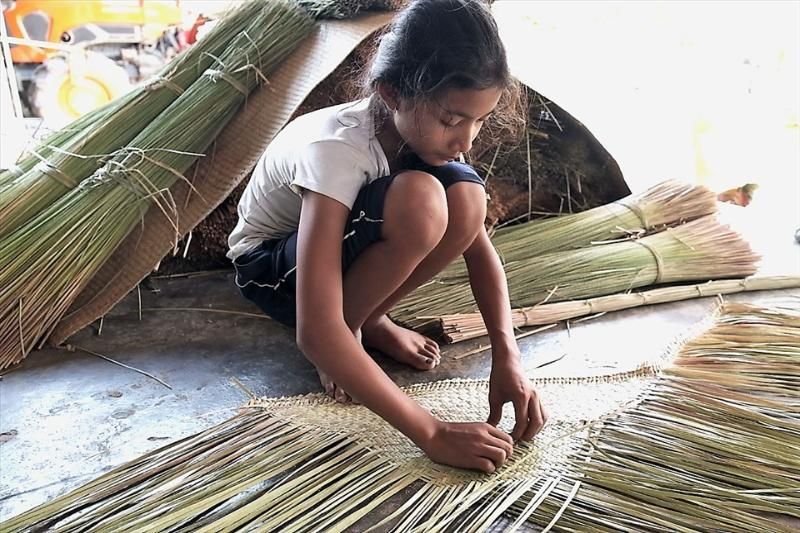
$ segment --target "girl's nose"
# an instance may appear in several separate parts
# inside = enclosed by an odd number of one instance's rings
[[[462,128],[460,128],[455,137],[454,144],[457,152],[464,153],[469,152],[472,146],[473,141],[479,131],[479,126],[473,126],[472,125]]]

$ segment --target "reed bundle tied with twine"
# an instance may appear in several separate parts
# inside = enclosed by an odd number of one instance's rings
[[[754,274],[759,257],[737,233],[718,222],[715,216],[711,215],[641,238],[546,254],[505,264],[505,269],[512,308],[618,293],[646,286],[675,282],[745,277]],[[469,283],[458,276],[454,279],[440,277],[426,284],[399,303],[392,313],[392,317],[414,328],[428,328],[443,315],[473,312],[477,310]]]
[[[718,212],[716,194],[704,186],[690,184],[674,180],[667,180],[654,186],[639,194],[634,194],[617,201],[578,213],[527,222],[498,229],[492,236],[492,242],[503,262],[508,263],[538,256],[546,253],[588,246],[594,243],[639,236]],[[464,259],[457,259],[440,276],[449,278],[468,275]]]
[[[32,149],[26,150],[17,162],[9,168],[0,170],[0,205],[7,203],[3,189],[39,165],[50,169],[51,174],[68,176],[67,183],[78,182],[91,175],[91,171],[61,167],[77,163],[63,161],[63,156],[82,157],[89,158],[95,169],[101,167],[103,155],[119,147],[100,139],[94,128],[101,128],[112,140],[119,141],[118,137],[127,133],[115,130],[103,121],[108,117],[132,132],[129,140],[142,129],[137,124],[147,125],[148,121],[144,117],[159,105],[151,102],[152,96],[144,93],[156,91],[168,86],[167,92],[161,91],[155,100],[167,99],[170,90],[175,95],[188,85],[186,81],[192,71],[195,79],[208,67],[213,58],[221,55],[232,38],[244,29],[263,0],[251,0],[232,7],[199,42],[170,61],[153,80],[125,95],[87,113],[66,126],[48,135]],[[394,10],[405,4],[407,0],[296,0],[299,5],[316,18],[349,18],[367,9]],[[127,109],[129,122],[125,122],[114,114]],[[99,143],[93,150],[85,145],[87,134],[92,137],[91,141]],[[140,116],[128,108],[136,102],[136,112],[143,112],[145,116]],[[33,177],[27,175],[24,183],[29,184]],[[27,185],[17,184],[16,188],[27,189]],[[57,159],[51,159],[55,152]],[[0,232],[4,226],[0,223]],[[38,196],[31,194],[32,199]]]
[[[532,381],[551,415],[547,425],[531,443],[518,443],[506,464],[491,476],[433,464],[410,441],[363,406],[338,404],[322,394],[276,399],[253,399],[242,413],[203,432],[172,443],[121,466],[87,484],[0,524],[2,531],[27,532],[56,528],[60,531],[305,531],[493,531],[535,527],[542,531],[795,531],[782,518],[800,518],[800,453],[800,313],[795,309],[726,304],[715,322],[705,333],[665,354],[655,354],[637,370],[584,378],[536,378]],[[451,380],[407,387],[406,394],[433,412],[452,421],[485,420],[488,380]],[[371,513],[401,493],[404,501],[389,512]],[[499,423],[504,430],[514,426],[510,414]]]
[[[295,3],[285,0],[253,1],[259,8],[252,13],[245,29],[237,34],[225,51],[200,77],[123,149],[119,150],[95,173],[1,240],[0,252],[0,369],[19,361],[33,348],[41,345],[82,289],[151,207],[160,211],[176,227],[175,242],[179,239],[174,204],[169,189],[202,154],[237,111],[248,95],[314,28],[314,20]]]
[[[33,150],[22,164],[29,165],[31,160],[36,162],[24,173],[0,189],[0,239],[11,233],[34,215],[77,186],[112,158],[148,126],[193,83],[224,53],[234,37],[246,30],[263,5],[263,1],[246,2],[222,18],[203,40],[177,56],[153,79],[87,117],[68,126],[54,138],[50,138],[37,149]]]

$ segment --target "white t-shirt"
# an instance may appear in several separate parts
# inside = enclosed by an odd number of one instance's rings
[[[286,126],[271,142],[257,164],[238,205],[239,221],[228,239],[229,251],[227,257],[234,259],[267,239],[285,237],[298,229],[302,200],[302,191],[306,189],[325,195],[351,208],[361,188],[375,179],[389,174],[389,163],[375,134],[370,106],[371,98],[326,108],[298,117]]]

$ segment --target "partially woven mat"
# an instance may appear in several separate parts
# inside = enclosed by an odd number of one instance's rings
[[[249,174],[266,147],[312,90],[335,69],[358,44],[390,21],[394,12],[373,14],[343,21],[321,21],[314,35],[306,40],[277,70],[266,85],[252,94],[242,109],[225,129],[206,155],[187,176],[195,190],[182,181],[171,190],[176,201],[179,235],[185,235],[214,209]],[[51,344],[58,345],[71,335],[107,312],[146,277],[175,244],[175,227],[156,209],[152,209],[144,219],[142,225],[132,232],[83,291],[49,338]]]
[[[517,445],[512,459],[493,476],[462,471],[431,463],[418,449],[363,407],[337,404],[320,394],[281,399],[253,399],[242,413],[206,431],[147,454],[78,489],[2,524],[2,531],[33,531],[58,527],[58,531],[334,531],[351,530],[436,531],[484,531],[501,525],[513,530],[524,527],[573,531],[796,531],[800,507],[800,308],[768,308],[726,303],[699,336],[635,371],[590,378],[532,380],[551,412],[549,424],[531,444]],[[472,421],[486,418],[486,380],[457,380],[409,387],[406,392],[442,419]],[[406,502],[378,523],[371,511],[402,491]],[[506,416],[501,424],[508,430],[513,422]]]

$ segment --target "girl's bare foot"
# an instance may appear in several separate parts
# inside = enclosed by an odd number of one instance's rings
[[[362,326],[363,342],[364,346],[376,349],[397,361],[421,370],[430,370],[439,364],[441,358],[438,343],[418,333],[402,327],[392,322],[386,315],[382,315],[378,320],[366,323]]]

